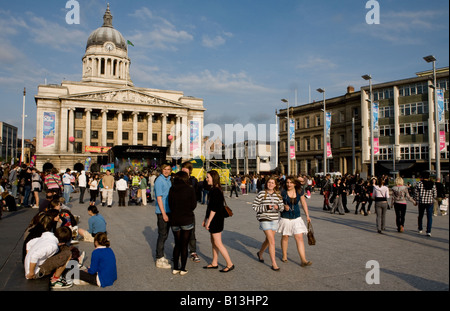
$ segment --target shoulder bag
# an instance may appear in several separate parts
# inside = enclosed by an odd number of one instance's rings
[[[307,231],[308,244],[311,245],[315,245],[316,243],[316,241],[314,235],[314,231],[311,222],[308,222],[307,226],[308,232]]]

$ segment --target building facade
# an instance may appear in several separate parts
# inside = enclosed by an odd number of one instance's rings
[[[418,72],[416,77],[372,85],[373,102],[378,104],[379,109],[378,118],[378,126],[375,130],[375,134],[379,139],[378,154],[374,153],[376,175],[385,174],[396,171],[407,177],[418,176],[423,171],[436,171],[436,145],[435,132],[435,115],[434,92],[430,86],[434,84],[432,71]],[[371,160],[370,125],[370,87],[365,85],[361,90],[362,126],[362,150],[364,170],[370,173]],[[448,146],[449,138],[448,130],[449,124],[448,99],[449,95],[449,71],[448,67],[437,70],[437,85],[444,93],[445,124],[441,127],[445,134],[445,147],[440,153],[442,173],[448,173],[449,150]]]
[[[131,61],[128,57],[128,43],[120,33],[112,26],[112,16],[108,5],[101,27],[92,32],[87,41],[85,54],[82,60],[82,78],[80,82],[64,81],[59,85],[39,85],[35,99],[37,107],[36,165],[41,171],[55,166],[60,169],[80,167],[88,157],[92,163],[107,164],[107,150],[114,146],[133,145],[167,147],[167,159],[189,159],[201,153],[204,108],[202,99],[186,96],[180,91],[163,90],[135,87],[130,76]]]
[[[324,101],[320,101],[299,106],[289,108],[289,118],[294,120],[295,129],[293,146],[295,151],[295,159],[290,159],[290,172],[287,168],[288,154],[288,145],[287,140],[288,134],[287,109],[281,109],[277,115],[279,119],[279,135],[280,139],[279,150],[279,166],[284,174],[295,174],[301,173],[312,175],[323,171],[324,119],[323,111]],[[325,100],[326,112],[331,113],[331,124],[329,141],[331,146],[332,154],[327,160],[327,172],[352,172],[357,173],[361,172],[361,110],[361,92],[355,92],[353,87],[349,86],[345,95]]]
[[[416,77],[372,85],[373,103],[378,105],[378,125],[374,132],[374,137],[378,139],[378,145],[374,147],[374,175],[389,174],[407,177],[420,176],[421,171],[436,171],[436,141],[434,92],[430,86],[433,85],[433,72],[417,72]],[[330,142],[332,155],[327,161],[327,172],[358,173],[363,177],[372,175],[371,168],[371,101],[370,86],[363,86],[360,91],[354,92],[351,86],[345,95],[325,100],[327,112],[331,112]],[[306,173],[311,175],[323,171],[324,126],[323,113],[323,101],[290,108],[289,114],[295,125],[294,137],[295,159],[290,160],[290,174]],[[444,140],[440,154],[441,173],[448,174],[450,153],[449,148],[449,114],[448,110],[449,84],[449,71],[448,67],[437,70],[437,87],[443,90],[443,101],[445,120],[438,130],[443,134],[440,140]],[[288,126],[286,116],[287,109],[282,109],[278,112],[279,122],[279,167],[287,174],[288,142]]]
[[[0,155],[1,159],[5,162],[10,160],[11,158],[16,159],[18,155],[18,128],[7,123],[0,121],[0,144],[1,148],[0,151]]]

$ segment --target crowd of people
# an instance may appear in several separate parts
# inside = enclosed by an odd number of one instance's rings
[[[23,259],[26,279],[33,279],[51,275],[50,281],[53,288],[65,288],[73,286],[73,281],[64,277],[69,262],[75,260],[80,269],[80,284],[92,284],[103,287],[112,285],[117,278],[116,260],[107,235],[107,223],[97,208],[97,204],[111,208],[113,204],[113,192],[118,191],[118,207],[132,204],[143,205],[155,201],[157,233],[155,264],[157,268],[172,269],[172,274],[187,275],[187,258],[200,263],[196,248],[196,225],[194,212],[198,204],[207,204],[202,226],[210,235],[212,258],[203,269],[219,269],[220,254],[226,263],[220,272],[225,273],[235,270],[235,266],[222,240],[227,212],[225,208],[226,202],[219,174],[214,170],[207,172],[205,180],[199,182],[192,174],[192,164],[188,162],[182,164],[180,172],[174,173],[170,165],[164,164],[156,171],[112,174],[109,170],[103,173],[87,172],[72,172],[69,168],[62,174],[55,168],[44,173],[27,166],[1,167],[1,184],[2,210],[14,211],[19,206],[37,208],[37,213],[27,228],[23,246]],[[423,229],[423,217],[427,216],[426,235],[431,237],[432,217],[441,211],[440,206],[446,198],[446,187],[438,180],[432,183],[426,171],[414,187],[405,185],[402,178],[396,178],[392,188],[387,187],[388,181],[386,176],[364,180],[352,175],[332,179],[330,174],[319,180],[303,174],[296,176],[278,176],[242,175],[230,177],[230,197],[252,193],[257,194],[252,204],[260,230],[264,232],[264,240],[256,255],[257,261],[264,262],[263,253],[268,250],[273,271],[281,270],[275,258],[275,233],[281,233],[282,262],[287,262],[288,238],[294,236],[302,268],[313,264],[306,257],[304,237],[308,231],[307,224],[311,222],[307,201],[311,194],[319,190],[323,198],[323,211],[344,215],[350,212],[347,201],[351,196],[356,203],[355,212],[368,216],[372,207],[376,213],[376,231],[381,234],[385,229],[387,209],[394,208],[398,233],[404,231],[407,200],[417,205],[419,209],[417,227],[420,234]],[[87,212],[89,216],[88,229],[78,228],[79,216],[73,215],[69,204],[73,191],[79,192],[78,203],[85,204],[86,189],[89,194]],[[91,267],[83,267],[84,252],[80,253],[76,245],[79,240],[94,243],[95,249],[91,257]],[[171,230],[175,241],[172,257],[173,266],[165,256],[164,247]],[[46,193],[45,199],[38,199],[41,191]]]

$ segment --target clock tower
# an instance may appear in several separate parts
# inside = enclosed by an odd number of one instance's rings
[[[122,34],[113,27],[112,22],[113,18],[108,4],[106,11],[103,18],[103,25],[91,33],[87,42],[85,55],[82,60],[83,61],[82,82],[94,82],[111,83],[115,84],[133,86],[129,73],[131,61],[128,57],[127,50],[127,43]]]

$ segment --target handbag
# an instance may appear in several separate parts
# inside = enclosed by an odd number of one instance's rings
[[[231,209],[227,204],[224,198],[224,210],[225,208],[224,218],[227,218],[233,216],[233,213]]]
[[[309,245],[315,245],[316,243],[316,241],[314,235],[314,231],[311,222],[308,222],[307,228],[308,230],[307,234],[308,242]]]

